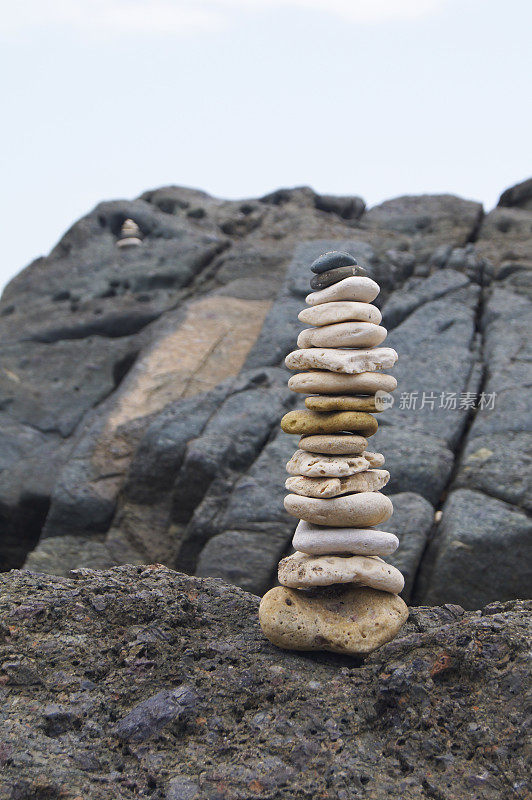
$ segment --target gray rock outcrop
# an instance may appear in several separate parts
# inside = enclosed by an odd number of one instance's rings
[[[390,332],[387,343],[401,354],[394,373],[400,384],[370,448],[385,452],[392,479],[385,491],[405,499],[397,514],[397,532],[408,560],[406,598],[419,602],[454,602],[473,607],[501,598],[526,597],[531,589],[516,560],[523,558],[522,519],[530,510],[530,353],[527,346],[531,312],[532,218],[525,186],[487,215],[479,204],[449,196],[402,197],[366,211],[360,198],[331,198],[306,189],[281,190],[256,201],[222,201],[193,190],[169,187],[144,194],[139,200],[104,203],[73,226],[47,258],[38,259],[9,283],[0,302],[0,565],[66,575],[71,568],[159,562],[192,573],[222,577],[258,594],[269,587],[278,558],[287,553],[295,522],[282,510],[283,477],[278,468],[294,443],[277,429],[280,416],[300,401],[286,390],[287,372],[281,364],[303,326],[296,321],[307,291],[309,262],[326,249],[349,250],[383,288],[378,301]],[[475,520],[475,590],[467,601],[467,570],[455,569],[455,540],[466,544],[473,506],[452,500],[466,491],[487,509],[497,503],[497,526],[508,547],[496,546],[499,570],[493,571],[493,517],[486,513]],[[140,245],[117,248],[124,220],[132,219],[142,232]],[[405,551],[408,530],[415,522],[415,542]]]
[[[159,566],[122,567],[103,572],[79,570],[70,579],[16,571],[0,576],[0,800],[61,799],[121,800],[145,796],[157,800],[304,800],[317,797],[422,800],[429,798],[496,800],[525,797],[529,770],[526,758],[526,710],[523,699],[529,680],[530,602],[496,603],[479,612],[466,612],[457,605],[411,609],[410,618],[396,639],[363,660],[345,656],[282,652],[262,637],[257,618],[259,598],[218,580],[190,577]]]

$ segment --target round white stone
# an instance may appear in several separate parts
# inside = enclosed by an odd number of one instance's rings
[[[396,362],[398,357],[395,349],[384,347],[379,347],[368,349],[349,349],[317,348],[301,349],[291,352],[285,359],[286,366],[291,370],[308,369],[320,369],[343,374],[357,374],[370,371],[390,369]]]
[[[298,315],[298,319],[305,324],[316,326],[320,326],[327,325],[349,321],[360,321],[373,323],[378,325],[382,319],[381,313],[377,307],[368,303],[348,301],[341,301],[322,304],[308,308],[303,309]]]
[[[373,395],[378,391],[393,392],[397,386],[397,381],[394,376],[376,372],[365,372],[358,374],[342,374],[318,370],[313,370],[294,375],[289,379],[288,384],[289,389],[295,392],[306,394],[332,394],[336,395],[349,394],[366,394]]]
[[[399,539],[394,534],[373,529],[328,527],[316,525],[301,520],[297,526],[292,542],[294,549],[308,554],[319,555],[325,554],[346,553],[373,556],[387,556],[395,552],[399,545]]]
[[[387,336],[387,330],[382,326],[366,322],[343,322],[316,328],[304,329],[297,338],[297,345],[301,348],[319,347],[332,348],[370,348],[380,345]]]
[[[360,301],[370,303],[377,297],[380,291],[379,285],[369,277],[359,276],[351,276],[340,281],[324,289],[310,293],[304,301],[310,306],[314,306],[328,302],[349,300],[352,301]]]
[[[318,525],[345,527],[359,527],[363,528],[377,525],[389,519],[393,512],[393,505],[389,498],[379,492],[362,492],[329,499],[319,499],[306,497],[294,494],[287,495],[284,500],[284,505],[287,512],[296,517]]]

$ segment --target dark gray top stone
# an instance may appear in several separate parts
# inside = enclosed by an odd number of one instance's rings
[[[345,266],[353,266],[357,264],[356,258],[344,251],[331,251],[320,256],[312,263],[310,268],[312,272],[318,274],[337,268]]]
[[[333,269],[322,273],[312,278],[310,282],[310,285],[313,290],[318,290],[326,288],[346,278],[358,275],[365,275],[368,273],[361,267],[356,265],[354,266],[346,266]]]

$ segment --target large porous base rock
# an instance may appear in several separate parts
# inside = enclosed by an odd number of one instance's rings
[[[352,655],[367,654],[394,638],[408,617],[408,608],[402,599],[395,595],[373,589],[359,587],[323,589],[310,594],[280,586],[272,589],[262,598],[259,610],[259,619],[264,635],[276,646],[285,649],[309,651],[322,650]]]
[[[326,653],[293,653],[273,647],[263,636],[256,617],[260,599],[220,580],[197,579],[160,566],[125,567],[102,572],[80,571],[68,579],[17,571],[0,576],[2,731],[0,797],[108,800],[135,797],[200,800],[223,796],[225,800],[300,800],[319,797],[424,800],[428,798],[500,800],[525,793],[527,779],[524,693],[529,680],[530,604],[516,601],[489,606],[481,613],[465,613],[458,607],[410,608],[410,617],[395,640],[363,659]]]

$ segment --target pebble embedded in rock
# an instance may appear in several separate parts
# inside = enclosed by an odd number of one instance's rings
[[[319,327],[325,325],[351,321],[369,322],[378,325],[382,321],[382,317],[381,313],[377,307],[369,303],[350,301],[340,301],[336,302],[323,303],[319,305],[303,309],[298,315],[298,319],[305,324]]]
[[[386,521],[393,514],[393,505],[389,498],[379,492],[363,492],[324,500],[306,497],[294,494],[287,495],[284,500],[285,509],[290,514],[311,523],[319,525],[343,527],[370,527]]]
[[[278,566],[278,579],[280,584],[290,588],[309,589],[336,584],[349,583],[366,586],[396,595],[404,588],[404,579],[399,570],[377,557],[356,555],[342,556],[343,555],[314,556],[297,551],[293,554],[281,560]]]
[[[380,413],[380,409],[375,408],[375,396],[321,396],[310,396],[305,399],[305,406],[310,410],[318,412],[347,411],[364,411],[374,413]]]
[[[292,457],[286,464],[286,470],[290,475],[312,477],[346,477],[369,469],[369,463],[363,456],[328,456],[318,455],[301,450],[297,450]]]
[[[297,345],[301,348],[319,347],[332,348],[370,348],[380,345],[385,339],[388,331],[382,326],[364,322],[344,322],[316,328],[304,329],[297,338]]]
[[[315,306],[327,302],[348,300],[371,303],[378,296],[380,289],[379,285],[369,277],[359,276],[352,276],[344,279],[324,289],[310,293],[305,299],[308,306]]]
[[[408,617],[408,608],[402,599],[396,595],[364,587],[341,587],[328,590],[321,590],[319,594],[310,594],[280,586],[272,589],[262,597],[259,609],[259,619],[264,635],[275,645],[281,648],[306,651],[321,650],[354,655],[367,654],[394,638]]]
[[[329,372],[321,370],[312,370],[294,375],[288,380],[288,386],[293,392],[308,394],[366,394],[373,395],[378,391],[393,392],[397,386],[397,381],[394,376],[376,372],[366,372],[350,375]]]
[[[320,369],[343,374],[357,374],[388,369],[394,366],[398,357],[396,351],[387,347],[376,347],[371,349],[348,350],[328,348],[313,348],[296,350],[290,353],[285,359],[285,365],[292,370]]]
[[[314,276],[310,282],[310,287],[314,290],[322,290],[347,278],[354,276],[366,276],[365,270],[357,265],[355,266],[346,266],[333,269]]]
[[[317,274],[341,267],[358,265],[356,259],[351,255],[344,251],[329,251],[331,252],[324,253],[312,262],[310,269],[313,273]]]
[[[291,434],[318,434],[337,433],[343,431],[358,431],[364,436],[371,436],[377,431],[378,427],[377,419],[367,412],[347,411],[322,413],[305,409],[291,411],[284,415],[281,421],[281,430]]]
[[[313,478],[301,475],[294,476],[286,479],[285,488],[291,492],[309,497],[322,498],[336,497],[347,493],[377,491],[381,489],[388,483],[390,476],[386,470],[368,470],[343,478]]]
[[[371,528],[341,528],[320,526],[301,520],[297,526],[292,541],[292,545],[295,550],[314,555],[345,553],[372,556],[389,556],[399,547],[399,540],[396,535]]]
[[[330,455],[354,455],[363,453],[368,444],[367,440],[363,437],[353,434],[338,434],[336,435],[314,435],[302,437],[299,442],[299,448],[308,452]]]

